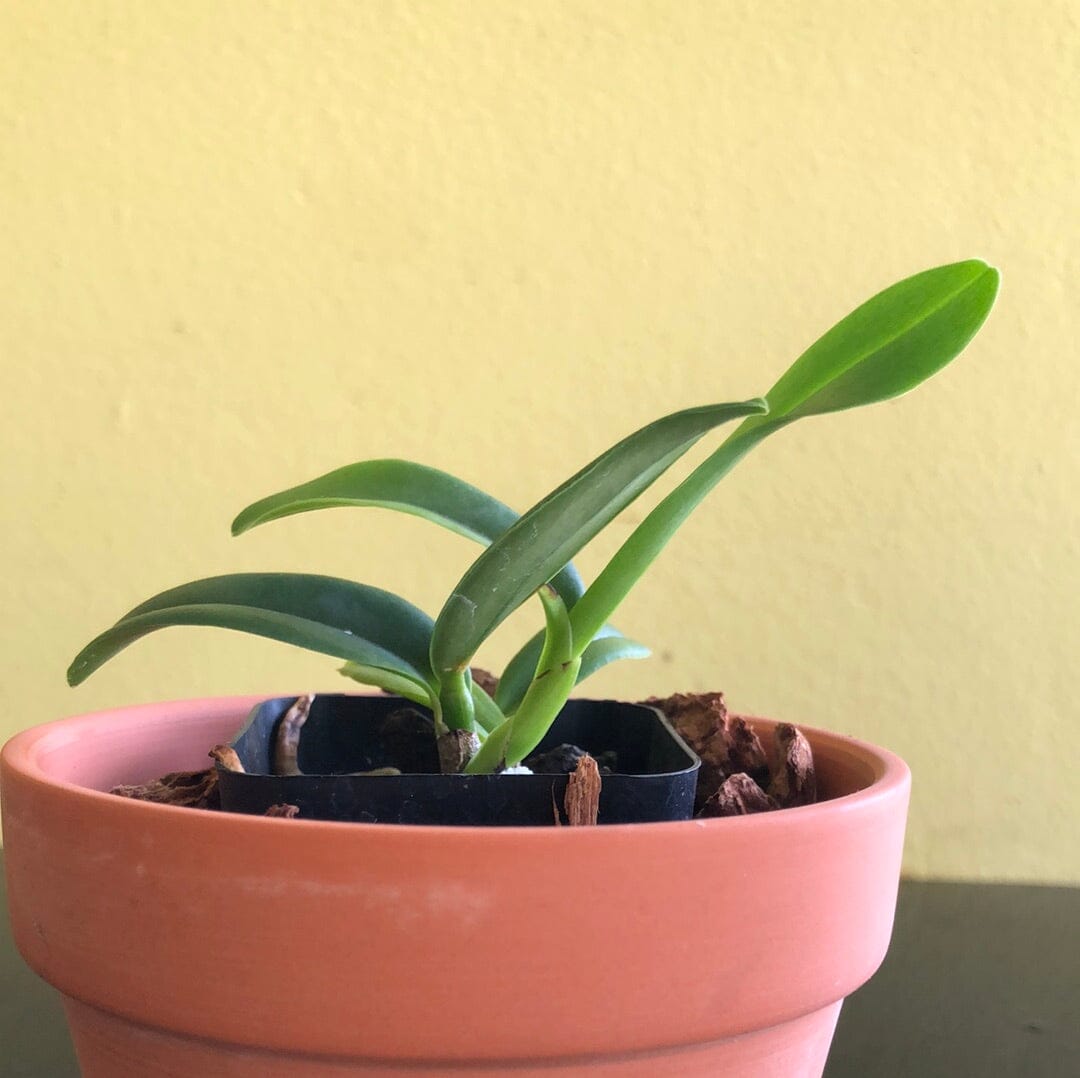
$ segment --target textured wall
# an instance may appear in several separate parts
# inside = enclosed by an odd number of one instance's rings
[[[1078,637],[1077,243],[1079,9],[1075,2],[741,3],[187,3],[8,4],[0,16],[0,357],[3,367],[2,733],[65,714],[128,701],[222,692],[339,687],[333,662],[225,633],[175,629],[139,644],[74,692],[62,672],[79,645],[137,601],[172,583],[234,569],[300,569],[348,575],[395,588],[434,613],[471,555],[470,545],[406,517],[339,512],[294,519],[230,541],[227,522],[247,500],[354,459],[393,454],[441,464],[522,508],[611,441],[665,410],[763,392],[800,349],[853,305],[900,275],[975,254],[1002,267],[1003,293],[987,327],[965,356],[917,394],[891,406],[802,424],[762,447],[711,497],[623,608],[620,626],[655,646],[655,659],[606,671],[592,689],[630,695],[722,686],[736,707],[856,733],[901,751],[917,773],[907,867],[931,875],[1080,881],[1080,784],[1065,775],[1078,718],[1071,673]],[[637,505],[579,563],[594,573],[643,511]],[[532,621],[516,619],[486,657],[495,666]]]

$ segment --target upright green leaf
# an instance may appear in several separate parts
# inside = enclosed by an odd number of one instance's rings
[[[399,597],[373,587],[324,576],[284,573],[253,573],[214,577],[169,589],[135,608],[84,648],[68,670],[69,684],[76,685],[110,658],[136,640],[157,629],[181,625],[214,626],[248,632],[368,666],[391,671],[423,687],[435,687],[427,656],[432,623],[427,615]]]
[[[495,701],[507,715],[517,709],[535,673],[546,634],[540,632],[530,639],[515,655],[508,664],[499,680],[495,695]],[[581,657],[582,661],[576,684],[580,683],[606,665],[617,660],[646,658],[650,653],[647,647],[625,636],[610,625],[604,625],[587,645]]]
[[[999,285],[998,271],[977,259],[932,268],[900,281],[872,297],[830,329],[797,359],[767,394],[769,416],[748,420],[740,429],[750,430],[760,426],[774,428],[801,417],[856,407],[889,399],[911,390],[956,357],[977,332],[992,307]]]
[[[842,320],[802,354],[767,394],[768,414],[749,418],[708,458],[646,516],[570,612],[576,642],[587,641],[603,625],[685,519],[722,478],[750,449],[767,435],[802,417],[874,403],[907,392],[951,361],[973,337],[991,310],[999,282],[998,272],[981,261],[971,260],[927,270],[883,290]]]
[[[660,419],[620,441],[538,503],[487,548],[465,574],[445,604],[433,631],[431,657],[433,669],[440,676],[466,666],[483,640],[503,621],[505,617],[558,572],[572,557],[706,432],[731,419],[763,412],[767,406],[759,400],[689,409]]]
[[[545,610],[546,629],[544,645],[536,673],[516,713],[490,733],[479,751],[466,767],[468,773],[490,772],[503,765],[514,766],[520,763],[539,743],[563,707],[576,681],[581,660],[574,657],[570,623],[565,606],[556,592],[547,585],[538,591]]]
[[[398,459],[379,459],[352,464],[261,499],[245,508],[233,521],[232,532],[236,536],[258,525],[304,512],[339,507],[378,507],[420,517],[486,546],[519,520],[515,511],[478,488],[441,470],[417,463]],[[585,590],[576,569],[567,565],[552,582],[568,604],[572,604]]]
[[[519,705],[535,673],[546,634],[541,630],[529,639],[510,660],[499,678],[495,693],[495,701],[504,713],[508,715],[513,713]]]

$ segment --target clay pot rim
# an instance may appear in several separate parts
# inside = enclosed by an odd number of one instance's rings
[[[764,837],[777,829],[796,825],[812,826],[832,817],[865,810],[905,793],[911,781],[910,769],[898,755],[871,743],[823,729],[797,724],[816,749],[833,750],[856,760],[870,772],[867,784],[859,790],[810,805],[747,816],[644,823],[610,824],[596,828],[388,824],[288,819],[198,810],[129,799],[51,776],[38,760],[54,744],[78,740],[84,730],[114,716],[130,716],[149,709],[159,713],[177,708],[236,708],[240,714],[274,694],[261,693],[159,701],[106,708],[41,724],[14,735],[0,752],[4,766],[36,786],[62,791],[84,805],[86,810],[124,811],[148,823],[182,817],[191,825],[213,829],[280,828],[296,835],[340,832],[343,837],[397,833],[421,840],[437,833],[443,842],[483,840],[518,845],[528,842],[573,841],[596,841],[602,836],[671,834],[675,831],[726,829],[730,835],[737,829],[755,829]],[[772,728],[784,721],[744,714],[749,722]]]

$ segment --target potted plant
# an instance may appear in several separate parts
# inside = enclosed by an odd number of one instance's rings
[[[486,544],[434,621],[389,592],[345,581],[294,574],[243,574],[182,585],[141,604],[81,651],[68,674],[74,684],[137,638],[164,626],[199,623],[249,631],[345,659],[348,676],[396,695],[433,747],[428,777],[467,801],[477,779],[510,800],[538,778],[552,798],[549,826],[408,826],[334,822],[314,808],[294,819],[195,810],[112,796],[111,788],[198,766],[214,745],[222,791],[240,773],[232,753],[253,738],[255,756],[282,753],[277,780],[306,779],[301,734],[314,710],[305,696],[276,702],[232,698],[126,708],[63,721],[18,734],[3,751],[3,814],[12,919],[17,943],[30,965],[63,992],[80,1062],[86,1075],[206,1074],[268,1076],[541,1074],[819,1076],[841,1000],[874,972],[887,947],[898,881],[909,778],[903,763],[884,750],[820,731],[805,731],[821,787],[816,804],[787,786],[791,808],[751,815],[592,827],[555,827],[575,796],[603,820],[605,780],[579,751],[562,779],[514,773],[565,717],[575,683],[605,663],[645,651],[608,625],[619,603],[698,502],[762,438],[800,418],[885,400],[912,388],[958,354],[982,324],[997,292],[998,273],[980,261],[934,268],[897,283],[860,306],[805,351],[762,399],[683,410],[629,435],[521,516],[444,472],[396,460],[357,464],[254,503],[233,523],[235,532],[290,514],[329,506],[380,505],[423,516]],[[735,431],[647,516],[588,588],[569,563],[584,545],[708,431],[737,418]],[[536,594],[546,627],[520,650],[494,687],[470,672],[477,649],[507,615]],[[410,779],[399,767],[347,767],[367,786]],[[708,697],[683,727],[694,740],[703,713],[727,721],[717,697]],[[742,724],[746,736],[773,745],[778,724],[756,718]],[[781,739],[792,752],[803,740],[784,726]],[[331,726],[363,723],[329,710]],[[624,721],[611,712],[598,725],[601,732]]]

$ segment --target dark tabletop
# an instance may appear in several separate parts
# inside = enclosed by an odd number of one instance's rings
[[[910,882],[903,883],[891,951],[878,975],[844,1005],[826,1074],[831,1078],[1080,1078],[1080,889],[1046,887]],[[9,933],[0,872],[0,1075],[4,1078],[74,1078],[78,1075],[57,994],[32,974],[18,957]]]

